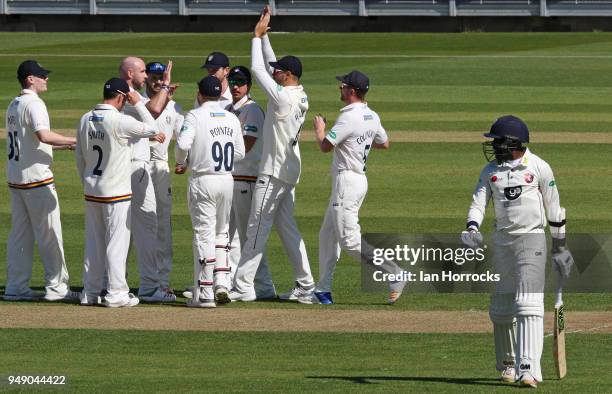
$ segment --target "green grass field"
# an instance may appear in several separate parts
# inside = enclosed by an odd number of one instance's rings
[[[311,106],[305,129],[310,131],[312,115],[321,112],[333,121],[342,105],[334,76],[358,68],[371,78],[370,106],[379,113],[393,143],[389,151],[372,153],[368,160],[369,193],[360,215],[363,232],[412,233],[459,233],[463,228],[471,193],[484,162],[478,142],[447,143],[443,137],[462,130],[477,137],[498,117],[512,112],[529,123],[532,133],[610,133],[612,126],[609,98],[612,94],[612,34],[274,34],[271,39],[277,55],[296,54],[303,57],[304,71],[303,81]],[[0,368],[0,375],[31,373],[65,373],[71,378],[67,388],[74,391],[151,390],[205,391],[221,387],[231,391],[384,391],[437,392],[509,390],[494,381],[492,336],[485,334],[420,334],[236,333],[229,326],[227,332],[124,332],[89,330],[2,330],[0,344],[6,362]],[[122,55],[142,55],[146,61],[174,59],[174,80],[182,83],[175,99],[187,109],[191,107],[205,55],[214,50],[225,50],[234,64],[250,64],[250,34],[62,34],[0,33],[0,101],[5,108],[19,90],[14,74],[20,61],[33,57],[52,70],[45,99],[50,112],[52,127],[71,133],[81,115],[100,101],[102,83],[115,74]],[[612,188],[612,161],[609,144],[593,144],[587,136],[573,142],[531,144],[530,148],[550,163],[555,172],[563,206],[568,210],[568,233],[608,233],[612,225],[612,215],[606,203]],[[360,265],[343,256],[336,271],[334,286],[335,309],[412,310],[487,310],[488,296],[484,294],[407,294],[393,308],[382,304],[386,294],[361,292]],[[609,334],[569,334],[568,349],[570,374],[563,382],[555,381],[547,337],[544,357],[545,391],[606,392],[612,380],[607,374],[612,340]],[[330,191],[329,167],[332,156],[320,153],[313,142],[302,139],[303,177],[296,190],[296,214],[316,278],[319,230]],[[72,152],[55,152],[54,172],[62,213],[64,244],[72,284],[80,287],[84,244],[83,199]],[[186,177],[173,176],[174,267],[171,282],[179,290],[191,283],[192,269],[190,221],[186,205]],[[290,270],[277,235],[273,233],[268,248],[273,276],[280,292],[292,287]],[[608,294],[567,294],[568,310],[611,311],[612,299]],[[10,219],[9,189],[0,190],[0,256],[5,256]],[[427,143],[397,142],[413,132],[440,132],[440,141]],[[265,302],[227,306],[231,308],[303,308],[297,305]],[[128,265],[130,287],[137,287],[138,275],[132,252]],[[31,286],[43,286],[41,264],[36,262]],[[254,86],[253,97],[264,103],[262,93]],[[0,269],[0,284],[5,283],[5,268]],[[484,228],[491,228],[491,211]]]

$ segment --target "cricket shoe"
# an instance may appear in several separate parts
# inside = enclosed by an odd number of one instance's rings
[[[537,385],[538,381],[528,372],[524,372],[521,376],[519,380],[519,385],[522,387],[526,387],[537,388]]]
[[[52,301],[50,302],[57,301],[75,302],[80,302],[81,298],[81,293],[68,290],[65,295],[61,296],[57,294],[52,293],[48,293],[42,298],[46,301]]]
[[[399,284],[399,288],[396,287],[395,289],[391,291],[387,300],[387,304],[391,305],[395,304],[401,296],[404,288],[406,286],[407,282],[408,281],[400,281]]]
[[[187,289],[182,292],[183,297],[189,299],[193,298],[193,289],[192,287]]]
[[[329,305],[333,304],[333,300],[332,297],[331,292],[314,292],[313,303],[318,303],[324,305]]]
[[[508,366],[502,371],[500,379],[502,382],[509,383],[515,383],[516,381],[516,371],[514,367]]]
[[[91,306],[102,305],[102,299],[104,299],[104,296],[93,295],[89,295],[86,293],[81,293],[80,305],[83,306]]]
[[[247,302],[251,302],[256,300],[257,298],[254,290],[246,292],[240,292],[235,289],[233,289],[228,295],[231,301],[234,302],[240,301]]]
[[[306,289],[296,284],[296,286],[289,292],[279,295],[279,299],[286,301],[296,301],[303,304],[313,304],[313,297],[314,289]]]
[[[163,288],[157,288],[152,294],[148,295],[139,295],[139,299],[144,302],[150,303],[171,302],[176,301],[176,297],[174,293],[170,289],[166,288],[162,289]]]
[[[222,286],[216,286],[214,292],[215,301],[219,304],[226,304],[232,302],[232,301],[229,296],[229,293],[226,287]]]
[[[128,298],[120,301],[116,301],[108,300],[108,296],[103,298],[100,303],[102,305],[106,307],[114,308],[123,307],[132,307],[138,305],[140,301],[138,297],[131,293],[128,293]]]
[[[192,299],[189,299],[186,304],[187,307],[202,308],[216,308],[216,304],[214,299],[206,299],[200,298],[200,299],[196,301]]]

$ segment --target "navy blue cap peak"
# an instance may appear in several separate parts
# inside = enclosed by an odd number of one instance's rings
[[[208,55],[204,64],[202,67],[203,68],[211,69],[223,67],[229,67],[230,62],[228,56],[221,52],[213,52]]]
[[[365,92],[369,91],[369,79],[366,75],[359,71],[354,70],[349,73],[345,75],[340,76],[336,76],[337,80],[358,90]]]
[[[216,98],[220,97],[221,93],[221,83],[219,79],[213,75],[209,75],[198,82],[198,87],[200,94],[206,97],[211,97]]]
[[[46,78],[51,71],[44,68],[35,60],[26,60],[19,65],[17,72],[18,79],[24,79],[31,75],[42,78]]]
[[[233,81],[231,80],[238,81],[244,81],[248,84],[250,84],[252,79],[251,73],[250,72],[248,68],[244,66],[235,66],[233,67],[232,67],[228,76],[228,80]]]
[[[290,55],[286,56],[275,62],[269,62],[269,65],[274,68],[283,71],[290,71],[294,75],[299,78],[301,78],[302,72],[302,64],[299,58]]]
[[[130,89],[129,86],[125,80],[116,77],[112,78],[105,82],[104,87],[104,93],[115,93],[118,91],[125,94],[129,93]]]

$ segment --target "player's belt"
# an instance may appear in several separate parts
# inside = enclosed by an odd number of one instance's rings
[[[249,176],[237,175],[233,175],[234,182],[235,181],[240,181],[252,183],[256,182],[257,178],[257,176]]]
[[[131,200],[132,194],[126,194],[126,195],[110,197],[102,197],[86,195],[84,196],[86,201],[101,203],[111,204],[120,202],[129,201]]]
[[[17,184],[9,182],[8,181],[8,185],[10,188],[17,189],[32,189],[49,185],[54,183],[54,178],[52,177],[47,179],[39,181],[23,184]]]

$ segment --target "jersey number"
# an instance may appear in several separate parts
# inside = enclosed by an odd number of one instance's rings
[[[226,171],[233,171],[234,152],[234,148],[233,143],[229,142],[222,149],[221,143],[217,141],[212,146],[212,157],[215,164],[214,170],[219,171],[222,167]]]
[[[9,141],[9,147],[10,151],[8,157],[9,160],[13,159],[14,157],[15,161],[19,161],[20,152],[19,149],[18,139],[18,135],[17,131],[13,131],[15,132],[10,132],[8,133]]]
[[[369,145],[365,145],[364,149],[363,160],[364,164],[363,171],[365,172],[367,168],[366,161],[367,161],[367,157],[369,153],[369,151],[371,147],[371,145],[367,144]]]
[[[97,145],[93,145],[93,150],[98,152],[98,160],[96,165],[94,169],[93,170],[93,175],[100,176],[102,176],[103,172],[100,168],[103,158],[103,152],[101,147]]]

